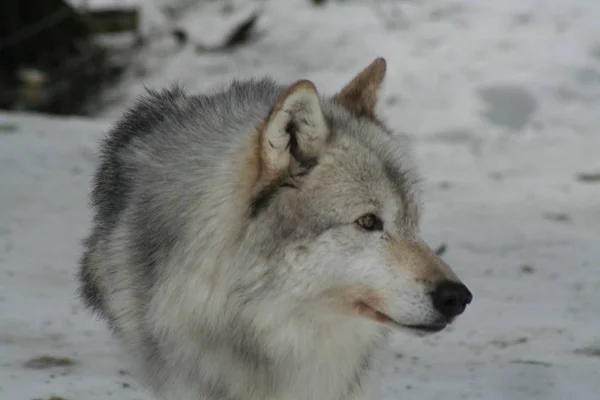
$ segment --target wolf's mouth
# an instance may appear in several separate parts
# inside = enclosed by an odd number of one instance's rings
[[[390,317],[386,314],[376,310],[364,302],[360,302],[358,306],[361,313],[362,314],[375,320],[378,322],[398,328],[409,329],[422,332],[429,333],[434,333],[442,331],[447,325],[446,323],[440,322],[432,324],[428,324],[410,325],[400,323]]]

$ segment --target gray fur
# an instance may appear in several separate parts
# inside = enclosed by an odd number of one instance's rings
[[[403,142],[378,119],[353,113],[329,97],[319,96],[329,135],[320,155],[303,154],[300,145],[290,142],[295,168],[245,201],[236,164],[286,88],[269,79],[238,81],[211,95],[187,95],[180,87],[146,94],[118,121],[101,146],[101,161],[93,181],[92,200],[94,215],[92,231],[86,241],[80,269],[80,294],[86,305],[104,317],[140,368],[140,376],[160,399],[177,400],[333,399],[340,400],[375,398],[364,383],[372,371],[374,349],[384,346],[390,327],[327,305],[339,298],[322,295],[362,283],[361,267],[349,267],[346,283],[344,261],[364,257],[368,250],[400,239],[416,243],[419,217],[415,177],[409,166]],[[416,282],[410,290],[386,288],[388,295],[415,306],[407,314],[407,324],[425,324],[437,318],[424,294],[436,277],[413,277],[410,272],[398,272],[399,282]],[[367,236],[353,222],[369,206],[379,210],[391,200],[394,213],[386,233]],[[387,271],[369,265],[365,265],[365,285]],[[294,126],[286,126],[294,139]]]

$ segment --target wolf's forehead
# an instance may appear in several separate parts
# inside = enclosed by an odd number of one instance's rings
[[[409,200],[407,192],[411,191],[411,183],[407,178],[407,173],[398,162],[361,145],[347,143],[339,147],[333,149],[321,162],[323,168],[321,177],[323,184],[329,185],[338,189],[346,194],[354,192],[356,196],[373,198],[381,204],[383,198],[399,200],[403,202]]]
[[[355,157],[350,153],[344,161],[342,156],[338,161],[320,165],[321,173],[315,174],[315,178],[318,182],[310,193],[311,199],[310,203],[322,211],[327,210],[336,215],[341,215],[357,217],[366,213],[377,213],[391,227],[402,230],[414,231],[418,228],[419,214],[418,203],[415,199],[414,190],[408,182],[398,181],[404,173],[391,167],[386,168],[382,160],[367,157],[359,161],[362,157]]]
[[[397,221],[403,224],[418,223],[419,216],[418,191],[418,179],[413,170],[406,138],[395,134],[380,122],[364,118],[357,118],[333,103],[326,103],[324,109],[332,131],[332,140],[327,163],[332,170],[328,180],[331,188],[344,189],[344,196],[352,195],[360,201],[370,198],[379,203],[378,206],[387,209],[389,213],[394,213],[404,221]]]
[[[330,151],[332,168],[338,169],[341,174],[346,174],[358,183],[366,183],[370,185],[387,186],[391,189],[404,180],[405,170],[401,159],[401,155],[394,150],[395,144],[386,133],[372,132],[356,133],[352,134],[338,133],[337,140],[333,145]]]
[[[414,226],[418,224],[419,214],[417,179],[412,170],[405,162],[403,150],[400,143],[391,139],[386,133],[384,137],[358,138],[352,135],[339,137],[337,146],[333,146],[325,166],[330,172],[326,184],[331,185],[330,190],[336,188],[339,195],[348,198],[347,202],[370,203],[390,218],[395,218],[398,225],[409,225]]]
[[[318,162],[324,167],[325,180],[334,180],[344,186],[349,187],[359,187],[382,190],[382,186],[390,185],[386,178],[385,166],[382,159],[374,152],[360,143],[344,138],[336,143]]]

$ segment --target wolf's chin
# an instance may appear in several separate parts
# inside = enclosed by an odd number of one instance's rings
[[[436,333],[441,331],[446,328],[447,324],[436,324],[432,325],[400,325],[401,328],[410,330],[420,335],[424,335]]]
[[[408,331],[411,333],[417,334],[419,336],[425,336],[425,335],[437,333],[441,331],[446,328],[447,324],[445,323],[426,324],[410,325],[400,323],[392,319],[386,315],[383,315],[390,321],[385,323],[396,330]]]
[[[396,330],[408,331],[419,336],[423,336],[439,332],[446,328],[447,323],[439,321],[435,323],[427,324],[403,324],[391,318],[390,316],[371,307],[365,303],[361,303],[362,314],[378,322]]]

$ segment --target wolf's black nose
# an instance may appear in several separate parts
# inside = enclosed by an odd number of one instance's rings
[[[464,284],[458,282],[448,281],[442,281],[431,294],[434,307],[438,311],[448,319],[451,319],[461,314],[472,300],[472,294]]]

